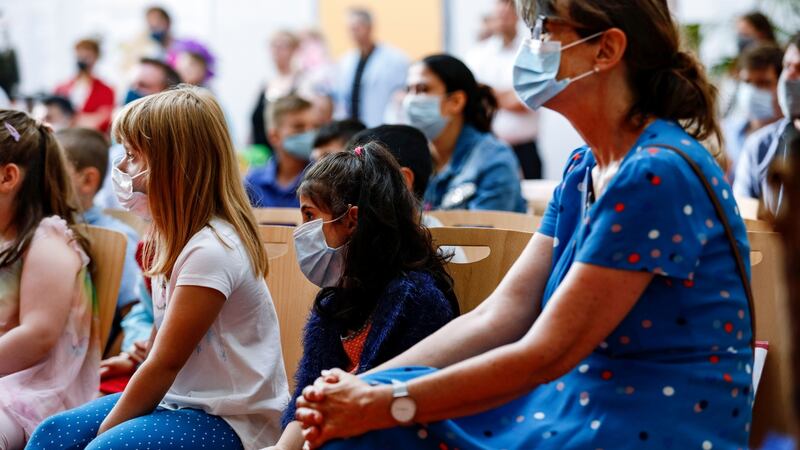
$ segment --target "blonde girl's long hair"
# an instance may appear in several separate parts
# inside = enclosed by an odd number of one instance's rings
[[[144,247],[144,261],[152,261],[147,270],[147,275],[171,275],[175,262],[188,241],[215,217],[229,222],[237,232],[249,256],[254,274],[264,276],[268,273],[268,259],[259,235],[258,228],[242,184],[233,147],[222,109],[212,95],[205,89],[185,85],[181,85],[174,89],[151,95],[130,103],[116,117],[113,124],[113,137],[119,142],[143,155],[149,171],[147,184],[149,203],[154,225]]]

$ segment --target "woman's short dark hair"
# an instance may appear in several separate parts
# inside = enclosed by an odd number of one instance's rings
[[[450,55],[444,54],[435,54],[422,59],[422,63],[443,82],[447,93],[463,91],[467,98],[465,107],[462,113],[465,123],[471,125],[482,132],[491,132],[491,124],[498,107],[498,103],[490,87],[478,83],[469,68],[460,60]]]
[[[703,67],[694,55],[681,49],[680,35],[665,0],[569,0],[565,1],[547,0],[520,0],[520,15],[531,27],[538,15],[557,16],[559,12],[567,14],[569,19],[579,25],[576,32],[583,37],[614,28],[623,31],[628,38],[624,58],[634,99],[628,118],[633,124],[642,126],[650,116],[680,122],[688,133],[699,140],[714,137],[722,145],[722,136],[717,116],[717,90],[708,80]],[[564,6],[563,11],[559,11],[556,4]]]
[[[773,25],[767,16],[760,12],[754,11],[740,17],[740,20],[744,21],[751,25],[764,39],[774,44],[777,43]]]
[[[342,277],[336,286],[322,289],[315,300],[315,311],[321,316],[332,320],[344,330],[359,329],[368,319],[389,282],[408,271],[421,271],[429,273],[436,281],[438,287],[451,302],[454,313],[459,312],[451,278],[445,270],[446,259],[434,247],[430,233],[420,222],[420,213],[414,198],[406,186],[398,164],[389,152],[379,144],[372,142],[359,147],[358,153],[350,151],[335,153],[320,160],[307,171],[297,193],[309,197],[319,209],[336,217],[345,214],[350,206],[358,206],[358,225],[344,251],[345,266]]]

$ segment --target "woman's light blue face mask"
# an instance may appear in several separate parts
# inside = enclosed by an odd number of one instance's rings
[[[586,42],[602,35],[605,31],[596,33],[562,47],[560,41],[546,41],[542,39],[545,16],[539,16],[532,32],[532,37],[524,40],[518,51],[513,70],[513,82],[515,91],[522,102],[532,109],[537,109],[566,89],[569,84],[598,72],[598,67],[592,70],[574,77],[570,77],[560,80],[556,79],[560,67],[561,53],[566,50]]]

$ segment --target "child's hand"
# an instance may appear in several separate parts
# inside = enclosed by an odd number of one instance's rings
[[[131,347],[128,351],[128,353],[133,362],[137,364],[141,364],[146,358],[148,351],[148,342],[143,340],[144,341],[136,341]]]
[[[100,363],[100,374],[101,378],[105,378],[131,374],[135,371],[136,363],[126,352],[121,354],[107,359]]]

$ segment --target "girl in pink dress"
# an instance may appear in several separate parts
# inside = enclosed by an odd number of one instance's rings
[[[34,120],[22,112],[0,109],[0,449],[21,449],[39,422],[53,414],[83,404],[96,396],[99,381],[98,368],[100,357],[98,323],[92,285],[88,269],[87,240],[75,227],[76,208],[61,149],[48,126]]]

